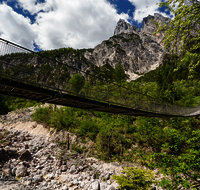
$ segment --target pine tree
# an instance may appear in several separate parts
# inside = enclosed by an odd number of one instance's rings
[[[125,75],[125,71],[120,61],[119,60],[115,68],[113,75],[114,75],[113,78],[114,78],[116,82],[121,84],[121,82],[129,78],[129,77],[126,73]]]

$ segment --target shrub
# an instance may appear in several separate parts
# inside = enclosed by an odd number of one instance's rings
[[[136,167],[125,167],[125,169],[120,172],[126,173],[124,174],[118,175],[114,175],[113,174],[112,179],[116,180],[122,190],[126,189],[127,190],[146,190],[150,189],[150,188],[152,184],[156,184],[159,182],[153,179],[155,177],[151,170],[147,170]]]
[[[81,154],[82,152],[83,154],[83,147],[82,149],[79,145],[73,144],[72,146],[72,150],[73,150]]]
[[[78,128],[78,132],[81,136],[85,136],[86,135],[92,140],[94,140],[99,131],[98,128],[98,126],[96,122],[97,122],[96,119],[88,119],[90,118],[86,119],[83,120]]]
[[[37,121],[42,122],[47,124],[47,125],[51,123],[49,121],[51,112],[53,111],[51,107],[39,107],[37,108],[36,109],[33,115],[35,121]]]
[[[66,130],[75,129],[78,124],[78,120],[72,108],[69,108],[67,107],[54,110],[53,109],[51,105],[48,107],[41,107],[37,108],[34,114],[33,113],[34,119],[34,120],[42,122],[50,126],[55,128],[58,131],[63,129]]]

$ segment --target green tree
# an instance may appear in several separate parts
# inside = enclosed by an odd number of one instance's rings
[[[162,149],[166,152],[155,153],[149,157],[155,162],[150,162],[149,166],[152,167],[160,168],[160,171],[167,177],[163,178],[160,184],[162,187],[170,190],[173,189],[178,189],[180,183],[184,187],[188,189],[192,188],[192,190],[199,189],[200,184],[199,180],[200,176],[200,149],[199,151],[200,145],[199,146],[200,138],[200,130],[192,131],[192,135],[186,139],[180,131],[173,129],[165,128],[166,133],[170,139],[166,143],[162,145]]]
[[[120,84],[120,87],[121,85],[121,82],[124,81],[129,78],[129,75],[125,74],[125,71],[120,61],[119,60],[115,68],[113,75],[114,80],[119,84]],[[121,87],[119,89],[120,97],[122,93],[121,91]]]
[[[98,77],[98,81],[102,83],[100,84],[102,84],[108,81],[113,82],[113,74],[115,69],[107,62],[103,65],[98,67],[99,66],[93,66],[92,65],[91,70],[93,74],[94,75],[97,77]],[[90,84],[94,83],[95,79],[95,77],[93,76],[90,76],[88,77],[90,81],[92,81],[94,82],[90,82]]]
[[[174,86],[174,81],[176,76],[174,72],[173,74],[173,71],[175,67],[175,62],[177,57],[178,56],[174,55],[165,54],[164,56],[162,65],[159,67],[157,75],[157,81],[156,81],[158,85],[158,94],[159,98],[165,101],[167,101],[173,104],[177,97],[176,92]]]
[[[123,66],[119,60],[116,66],[113,74],[113,78],[114,78],[116,82],[121,84],[121,82],[127,79],[129,79],[129,75],[125,74],[125,70],[124,70]]]
[[[70,85],[70,89],[72,92],[79,93],[80,91],[83,87],[85,82],[83,78],[80,74],[74,74],[70,80],[69,81]]]
[[[106,65],[100,66],[101,77],[105,79],[107,81],[108,80],[112,82],[113,80],[113,76],[114,68],[108,63],[104,64]]]
[[[182,65],[187,65],[189,68],[188,78],[192,78],[197,77],[200,72],[200,52],[199,54],[200,48],[200,5],[199,1],[195,0],[191,0],[192,4],[189,6],[184,4],[185,0],[167,0],[167,1],[159,3],[160,7],[164,6],[168,8],[175,16],[171,21],[169,25],[162,23],[156,25],[160,26],[155,34],[163,30],[166,30],[165,35],[163,42],[165,43],[165,47],[171,49],[171,53],[176,53],[179,57],[177,60],[176,67],[174,71],[180,70]]]

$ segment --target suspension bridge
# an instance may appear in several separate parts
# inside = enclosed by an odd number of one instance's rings
[[[103,80],[95,76],[78,68],[62,62],[57,59],[53,59],[50,57],[46,57],[39,53],[30,50],[21,46],[0,38],[0,94],[10,96],[31,100],[39,102],[72,107],[96,111],[134,116],[155,117],[167,118],[174,117],[186,117],[200,115],[200,107],[186,107],[161,101],[161,100],[145,95],[115,83],[112,83],[104,79],[104,85],[99,86],[95,86],[96,82],[95,81],[93,86],[80,86],[69,82],[69,78],[65,77],[66,73],[72,76],[74,74],[79,73],[86,79],[89,77],[96,81]],[[116,90],[118,90],[119,94],[116,94]]]

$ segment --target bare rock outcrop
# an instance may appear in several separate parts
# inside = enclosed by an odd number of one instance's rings
[[[128,23],[123,19],[120,19],[117,23],[117,25],[114,31],[114,35],[118,35],[124,33],[130,33],[128,34],[133,33],[139,33],[139,29],[140,30],[137,26],[132,25]]]
[[[157,29],[157,28],[151,19],[153,19],[159,23],[164,23],[168,24],[171,19],[167,17],[162,16],[161,14],[155,13],[154,16],[149,15],[143,19],[143,25],[141,29],[136,26],[132,25],[121,19],[118,22],[114,32],[114,36],[104,41],[100,44],[95,47],[93,52],[85,52],[84,57],[97,66],[101,66],[107,63],[115,67],[118,61],[120,61],[124,67],[128,74],[131,73],[137,73],[142,74],[154,69],[159,66],[162,61],[163,55],[165,52],[164,45],[162,44],[162,40],[164,36],[164,31],[159,33],[155,37],[153,34]]]
[[[169,24],[171,20],[169,17],[165,17],[158,13],[154,13],[154,16],[148,15],[148,16],[143,18],[143,23],[142,27],[140,31],[140,35],[146,35],[152,39],[153,40],[159,43],[161,43],[165,34],[165,32],[164,31],[160,32],[154,36],[153,34],[158,28],[152,21],[152,19],[156,21],[157,23],[162,24],[160,23]],[[163,46],[162,43],[161,45]]]

